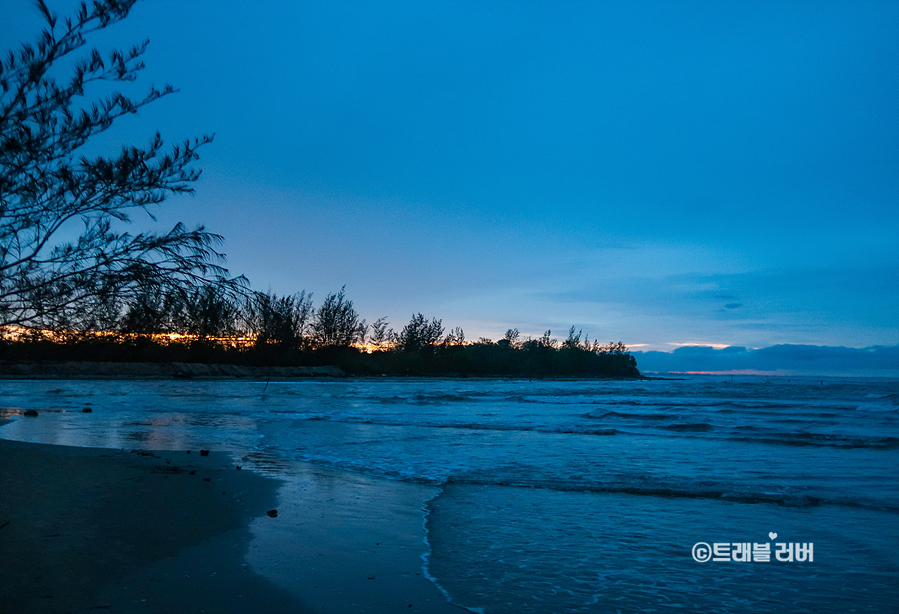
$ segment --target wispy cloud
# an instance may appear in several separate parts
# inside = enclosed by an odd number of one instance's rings
[[[715,343],[761,347],[784,343],[859,346],[879,344],[888,345],[899,341],[899,331],[896,327],[895,305],[899,303],[899,269],[894,262],[876,261],[854,265],[848,263],[839,268],[827,268],[808,265],[758,269],[744,267],[736,271],[709,270],[722,265],[711,258],[683,272],[660,271],[648,265],[641,271],[628,266],[582,267],[576,279],[559,280],[568,288],[534,297],[547,303],[579,305],[584,313],[618,314],[616,326],[628,342],[651,343],[657,349],[666,344],[687,340],[708,345]],[[685,269],[692,264],[681,259],[677,268]],[[667,254],[653,253],[657,260],[664,262]]]

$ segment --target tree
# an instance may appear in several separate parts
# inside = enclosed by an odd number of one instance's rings
[[[506,348],[519,348],[520,331],[517,328],[507,329],[507,330],[503,338],[497,341],[497,345]]]
[[[368,340],[369,345],[375,350],[380,351],[384,351],[392,347],[392,342],[396,335],[391,328],[388,328],[389,324],[385,317],[381,317],[371,325],[371,333]]]
[[[176,312],[181,308],[180,301],[171,295],[162,295],[148,291],[144,291],[133,298],[126,308],[119,325],[119,332],[130,334],[147,335],[174,332]]]
[[[562,344],[562,347],[573,349],[580,348],[581,344],[581,338],[583,333],[582,329],[576,332],[576,326],[571,326],[569,330],[568,337]]]
[[[127,17],[136,0],[97,0],[81,4],[74,16],[61,22],[42,0],[36,0],[47,24],[36,42],[0,58],[0,324],[37,328],[68,329],[78,322],[98,321],[110,304],[152,293],[190,292],[198,285],[211,283],[238,290],[246,284],[243,278],[229,279],[216,248],[223,239],[200,226],[190,231],[179,223],[167,232],[130,234],[117,229],[136,211],[143,210],[153,219],[151,208],[174,194],[191,193],[201,171],[192,168],[198,148],[212,141],[211,135],[187,141],[163,151],[164,143],[158,132],[145,147],[127,145],[111,156],[82,154],[86,146],[118,120],[175,91],[174,87],[152,88],[136,99],[116,91],[92,100],[85,100],[85,91],[103,82],[124,83],[134,81],[144,66],[141,60],[147,41],[126,51],[114,50],[105,58],[94,48],[77,58],[71,56],[86,46],[86,37]],[[70,68],[63,65],[64,59],[76,60]]]
[[[248,332],[256,335],[256,345],[274,344],[286,348],[298,348],[304,345],[312,312],[312,294],[303,291],[295,295],[279,297],[273,293],[257,293],[247,300],[246,311],[246,321]]]
[[[463,329],[460,327],[456,327],[447,334],[443,342],[447,346],[465,346],[465,335]]]
[[[443,335],[444,331],[441,320],[433,318],[430,322],[420,313],[414,315],[410,321],[402,330],[399,334],[397,346],[405,352],[411,352],[432,349],[440,340]]]
[[[313,344],[317,347],[326,347],[337,346],[348,347],[358,343],[362,343],[368,328],[364,320],[360,320],[351,300],[345,299],[345,286],[337,293],[328,294],[321,306],[315,313],[312,329]]]
[[[604,354],[624,355],[628,354],[627,346],[623,342],[619,341],[617,342],[611,342],[606,345],[598,345],[594,352]]]
[[[548,329],[538,341],[541,347],[553,349],[557,348],[558,342],[551,337],[551,329]]]
[[[226,337],[236,333],[239,310],[238,304],[234,302],[234,296],[215,285],[206,285],[197,289],[190,295],[180,302],[180,308],[176,318],[176,326],[179,332],[197,336],[201,339],[207,339],[213,337]]]

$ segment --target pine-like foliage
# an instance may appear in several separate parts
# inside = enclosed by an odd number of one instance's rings
[[[365,321],[360,318],[353,305],[353,301],[345,298],[345,286],[337,293],[330,293],[316,312],[312,326],[313,342],[316,347],[348,347],[358,343],[363,344],[368,327]]]
[[[90,100],[85,92],[105,82],[121,83],[134,81],[144,66],[141,59],[148,42],[103,56],[96,49],[86,50],[86,37],[125,18],[136,0],[99,0],[81,4],[75,15],[61,21],[42,0],[35,2],[48,24],[37,41],[0,57],[0,325],[89,331],[100,327],[136,297],[150,293],[187,295],[208,283],[237,289],[245,280],[228,278],[221,254],[214,249],[223,239],[201,227],[191,230],[179,224],[167,232],[131,234],[117,230],[137,210],[149,211],[172,194],[191,193],[201,171],[192,168],[199,147],[212,141],[210,135],[166,148],[158,132],[146,146],[124,146],[116,156],[84,154],[91,139],[108,130],[114,122],[175,91],[173,87],[151,88],[141,97],[133,98],[117,91]]]

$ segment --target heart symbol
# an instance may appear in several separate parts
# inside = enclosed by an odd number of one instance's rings
[[[773,532],[769,532],[769,539],[774,540],[777,536],[778,534]]]

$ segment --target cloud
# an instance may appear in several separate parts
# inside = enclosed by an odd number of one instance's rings
[[[633,352],[641,371],[658,373],[704,371],[740,371],[749,370],[801,375],[846,375],[899,377],[899,345],[861,348],[808,345],[789,345],[785,344],[756,349],[734,346],[720,349],[704,346],[690,346],[678,348],[671,352],[650,351],[646,352]]]
[[[614,262],[611,253],[606,260],[575,268],[569,277],[558,275],[543,294],[534,294],[532,299],[551,306],[546,311],[583,316],[572,320],[604,337],[612,333],[628,341],[652,344],[654,350],[676,341],[713,342],[751,347],[766,347],[778,344],[813,344],[823,346],[855,346],[892,345],[899,337],[894,310],[899,298],[899,265],[879,259],[862,265],[848,262],[840,267],[794,264],[749,270],[729,270],[713,254],[686,248],[668,251],[650,248],[633,250],[634,266],[623,253],[621,262]],[[669,267],[659,272],[648,261],[667,262]],[[684,272],[671,271],[671,261]]]

